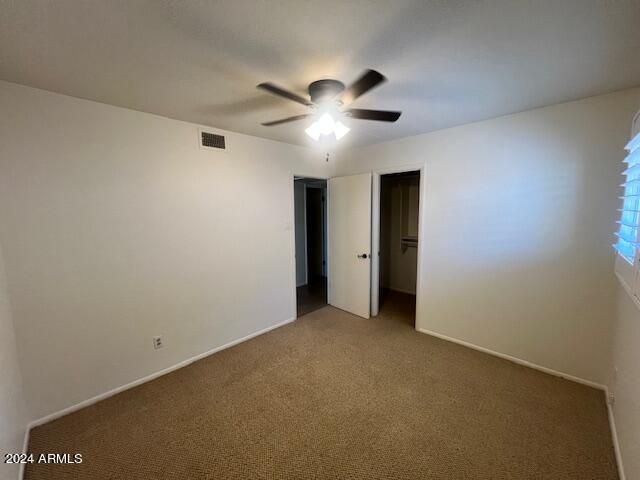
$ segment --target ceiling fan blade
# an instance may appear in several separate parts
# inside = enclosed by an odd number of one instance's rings
[[[301,120],[310,116],[312,115],[310,114],[300,114],[302,115],[298,115],[282,119],[269,122],[262,123],[263,126],[272,126],[299,120]]]
[[[366,109],[346,109],[343,113],[350,118],[366,120],[370,120],[390,122],[394,122],[398,120],[402,113],[403,112],[395,111],[372,110]]]
[[[265,82],[257,85],[257,87],[278,96],[288,99],[306,106],[313,106],[312,102],[294,93],[279,87],[270,82]]]
[[[354,82],[346,89],[342,95],[342,101],[345,106],[351,103],[356,99],[373,88],[386,81],[386,77],[374,70],[366,70],[360,78]]]

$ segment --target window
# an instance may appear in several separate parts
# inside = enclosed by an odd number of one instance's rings
[[[624,194],[621,198],[622,202],[618,231],[616,232],[617,240],[614,246],[618,253],[631,264],[634,263],[639,246],[638,241],[638,232],[640,228],[640,133],[638,133],[630,143],[625,147],[630,151],[624,161],[627,167],[623,173],[625,176],[625,181],[622,185],[624,188]]]
[[[640,307],[640,275],[637,268],[638,263],[635,259],[640,259],[640,133],[640,111],[634,119],[632,130],[632,139],[625,148],[629,152],[624,161],[626,166],[624,172],[623,195],[621,199],[620,213],[618,221],[617,239],[614,245],[616,251],[615,272],[623,286]]]

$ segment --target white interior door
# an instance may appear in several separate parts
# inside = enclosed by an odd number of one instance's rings
[[[330,304],[341,309],[366,318],[370,317],[371,289],[371,173],[333,178],[329,179],[329,286],[328,299]]]

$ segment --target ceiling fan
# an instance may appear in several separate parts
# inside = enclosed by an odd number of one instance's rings
[[[316,119],[305,131],[312,138],[317,141],[323,136],[334,135],[336,139],[340,139],[349,132],[349,128],[341,122],[341,118],[348,118],[389,122],[396,122],[403,112],[349,108],[344,109],[362,95],[386,81],[386,77],[374,70],[366,70],[357,80],[347,87],[342,82],[332,79],[323,79],[312,82],[308,87],[309,99],[303,97],[280,87],[270,82],[261,83],[257,87],[273,94],[301,104],[312,109],[311,113],[297,115],[261,124],[265,126],[273,126],[305,119],[312,117]]]

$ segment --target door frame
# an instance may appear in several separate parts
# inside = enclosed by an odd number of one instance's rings
[[[292,253],[290,258],[292,259],[292,268],[293,300],[292,309],[293,313],[292,318],[297,319],[297,283],[296,266],[295,229],[295,178],[302,178],[326,181],[325,210],[328,208],[329,188],[329,176],[316,175],[311,175],[294,171],[290,171],[290,200],[291,198],[289,220],[286,225],[290,231],[290,239],[292,247]],[[328,293],[330,244],[328,233],[328,218],[325,217],[324,221],[327,233],[326,252],[326,260],[327,290]],[[306,248],[307,250],[306,225],[306,184],[305,186],[304,201],[305,217],[304,215],[305,235],[305,266],[307,262]],[[306,279],[308,284],[308,264],[306,267]]]
[[[423,256],[425,224],[424,208],[425,202],[425,179],[426,163],[408,164],[372,170],[372,229],[371,250],[372,254],[371,271],[371,317],[379,314],[379,302],[380,258],[379,254],[380,246],[380,199],[381,179],[382,175],[415,171],[419,171],[420,177],[419,181],[418,232],[416,287],[416,308],[415,329],[419,330],[419,321],[421,317],[422,307],[421,295],[422,277],[421,261]]]

